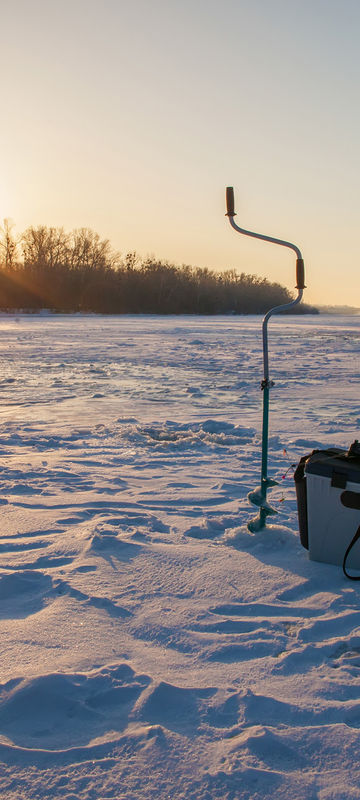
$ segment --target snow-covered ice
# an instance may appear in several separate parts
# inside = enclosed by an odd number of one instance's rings
[[[246,494],[259,483],[261,424],[261,321],[259,317],[26,316],[0,316],[0,514],[0,627],[1,631],[0,696],[0,796],[10,800],[274,800],[358,800],[360,796],[360,586],[345,579],[339,567],[311,562],[299,543],[292,464],[315,447],[348,446],[359,434],[360,321],[355,317],[279,317],[270,322],[271,377],[270,454],[271,474],[281,482],[271,493],[271,502],[280,512],[272,526],[251,536],[245,526],[252,513]]]

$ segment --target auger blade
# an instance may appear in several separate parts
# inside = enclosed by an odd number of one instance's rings
[[[271,487],[279,485],[279,483],[277,480],[270,478],[266,478],[266,480],[265,482],[267,487]]]
[[[252,491],[248,494],[248,500],[253,504],[259,507],[263,506],[264,500],[264,496],[261,487],[258,487]]]
[[[250,520],[247,526],[250,532],[257,532],[263,529],[266,525],[266,520],[267,516],[275,515],[279,512],[267,504],[260,507],[260,511],[259,515]]]
[[[277,514],[278,512],[270,506],[266,499],[265,499],[260,487],[259,487],[252,491],[248,495],[248,500],[254,505],[262,509],[265,515]]]
[[[259,516],[255,517],[248,522],[247,527],[250,532],[253,533],[259,532],[261,530],[265,527],[265,521]]]
[[[278,511],[269,505],[267,503],[266,506],[262,506],[263,511],[266,516],[279,514],[278,513]]]

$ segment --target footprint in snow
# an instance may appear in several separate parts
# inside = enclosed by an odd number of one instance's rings
[[[91,740],[104,737],[111,732],[121,732],[127,725],[137,699],[148,685],[150,681],[147,675],[137,674],[126,664],[117,664],[89,672],[44,674],[35,678],[12,680],[0,687],[0,733],[18,747],[50,751],[62,748],[69,750],[76,748],[76,756],[79,756],[78,746],[87,746]],[[83,758],[90,758],[85,748]]]
[[[40,611],[45,605],[53,586],[51,578],[43,573],[29,570],[29,571],[20,571],[4,574],[0,576],[0,618],[5,619],[16,619],[25,618]]]
[[[114,558],[119,561],[128,562],[140,554],[142,550],[141,544],[135,544],[132,542],[118,538],[113,532],[109,533],[101,532],[103,533],[96,533],[92,538],[87,552],[98,555],[111,562]]]

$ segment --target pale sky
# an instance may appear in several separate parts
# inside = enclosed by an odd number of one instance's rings
[[[242,237],[231,229],[225,216],[225,186],[235,187],[239,225],[296,243],[305,258],[308,302],[360,305],[360,286],[358,260],[360,104],[359,100],[360,0],[68,0],[1,0],[1,62],[2,90],[0,218],[12,218],[19,233],[32,224],[93,228],[123,254],[131,250],[171,261],[221,270],[234,267],[294,287],[295,263],[291,251]]]

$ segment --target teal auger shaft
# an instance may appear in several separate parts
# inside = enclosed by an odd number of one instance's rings
[[[268,311],[263,320],[262,332],[263,344],[263,356],[264,378],[261,384],[263,395],[262,447],[261,464],[261,480],[260,487],[249,493],[248,500],[259,508],[258,516],[248,522],[248,529],[252,532],[260,530],[266,526],[267,516],[278,513],[267,503],[267,491],[269,487],[276,485],[276,481],[268,477],[268,444],[269,422],[269,400],[270,390],[274,384],[269,377],[268,336],[267,328],[270,317],[275,314],[281,313],[295,306],[301,301],[305,284],[304,263],[301,252],[298,247],[290,242],[241,228],[234,221],[235,212],[234,195],[233,187],[226,187],[226,204],[229,221],[234,230],[242,234],[292,249],[296,255],[296,287],[298,291],[297,297],[292,301],[273,308]]]
[[[264,385],[263,394],[263,416],[262,439],[262,448],[261,471],[261,493],[264,499],[264,503],[266,503],[267,497],[267,485],[268,477],[267,473],[268,469],[268,441],[269,419],[269,387]],[[260,515],[263,526],[265,524],[266,516],[263,504],[260,508]]]

